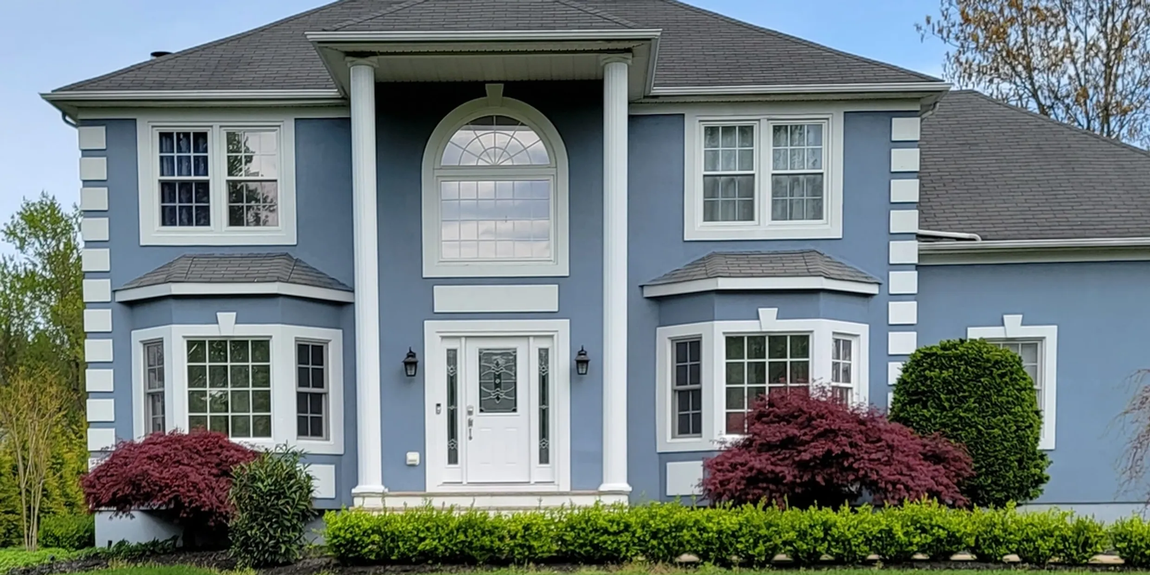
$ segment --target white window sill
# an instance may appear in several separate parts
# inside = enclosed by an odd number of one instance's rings
[[[274,228],[270,229],[257,229],[250,231],[220,231],[209,228],[198,230],[184,228],[172,229],[156,229],[154,231],[141,233],[141,245],[216,246],[297,245],[295,229]]]
[[[816,239],[839,239],[843,238],[841,224],[837,226],[826,223],[800,226],[795,225],[747,226],[738,226],[700,225],[684,228],[684,241],[765,240]]]
[[[711,440],[704,437],[689,437],[672,439],[660,442],[657,452],[662,453],[693,452],[715,451],[722,447]]]
[[[441,263],[425,262],[423,272],[424,278],[482,277],[565,277],[569,276],[568,264],[564,261],[559,263],[547,262],[509,262],[505,263],[495,262]]]

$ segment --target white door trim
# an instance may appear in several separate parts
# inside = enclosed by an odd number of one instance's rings
[[[560,492],[570,491],[570,441],[571,437],[570,414],[570,348],[569,319],[551,320],[425,320],[425,453],[426,468],[425,487],[427,492],[461,492],[523,490],[534,492],[546,489],[545,485],[501,486],[453,485],[444,483],[447,475],[446,432],[444,413],[436,414],[436,403],[446,407],[446,390],[437,383],[446,381],[446,375],[444,339],[475,337],[550,337],[554,340],[551,374],[555,386],[551,409],[556,430],[551,452],[557,480],[550,488]]]

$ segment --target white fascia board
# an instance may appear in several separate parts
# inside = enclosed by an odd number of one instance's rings
[[[960,252],[987,251],[1001,249],[1069,248],[1118,247],[1150,247],[1150,237],[1134,237],[1130,238],[1097,238],[1063,239],[1015,240],[988,240],[973,242],[930,242],[920,243],[920,252]]]
[[[241,295],[272,295],[289,296],[346,303],[354,303],[354,293],[346,291],[280,282],[262,282],[258,283],[171,283],[117,290],[116,295],[116,302],[125,302],[173,296],[194,296],[205,295],[218,296]]]
[[[951,90],[951,84],[943,82],[914,82],[912,83],[867,83],[845,84],[767,85],[676,87],[656,87],[651,90],[651,96],[744,95],[792,94],[831,94],[876,93],[939,92],[945,92]]]
[[[585,40],[624,40],[635,39],[646,40],[659,38],[662,29],[614,29],[604,30],[588,29],[586,30],[502,30],[480,31],[318,31],[305,33],[305,38],[314,43],[351,42],[417,42],[440,41],[526,41]]]
[[[783,277],[781,278],[712,278],[667,284],[643,286],[643,296],[649,298],[705,292],[738,290],[749,291],[774,290],[824,290],[873,295],[879,293],[879,284],[831,279],[819,277]]]
[[[919,242],[920,261],[924,265],[1000,264],[1015,263],[1064,263],[1102,261],[1141,261],[1150,260],[1150,238],[1085,238],[1079,239],[1009,240],[938,242]]]
[[[342,99],[341,93],[335,89],[299,89],[297,90],[149,90],[65,91],[42,93],[40,97],[49,102],[121,101],[139,101],[234,100],[319,100]]]

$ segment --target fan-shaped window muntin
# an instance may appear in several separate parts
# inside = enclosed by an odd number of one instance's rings
[[[552,163],[546,144],[536,130],[516,119],[503,115],[492,114],[473,118],[455,131],[446,146],[441,157],[440,166],[548,166]]]

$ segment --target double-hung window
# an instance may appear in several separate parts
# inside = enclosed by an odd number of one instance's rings
[[[992,340],[990,343],[1013,352],[1020,357],[1025,370],[1032,380],[1035,388],[1037,405],[1040,409],[1044,405],[1043,398],[1043,362],[1041,357],[1043,342],[1039,340],[1013,339],[1009,340]]]
[[[743,434],[746,430],[746,415],[763,396],[775,396],[794,391],[809,394],[811,366],[810,334],[775,334],[769,335],[735,335],[725,337],[726,360],[725,364],[726,402],[725,433],[730,434]]]
[[[1005,314],[1001,326],[967,327],[967,337],[973,339],[983,339],[992,344],[1011,351],[1018,355],[1025,370],[1033,381],[1037,408],[1042,414],[1042,426],[1039,449],[1055,449],[1057,377],[1058,325],[1030,325],[1023,323],[1023,315]]]
[[[836,400],[848,405],[853,402],[852,394],[854,383],[855,359],[854,355],[855,337],[835,334],[832,341],[831,370],[830,386],[832,397]]]
[[[144,344],[144,352],[145,364],[144,368],[145,388],[144,412],[145,422],[145,428],[148,433],[161,432],[166,431],[165,406],[165,374],[164,345],[163,341],[149,341]]]
[[[699,437],[702,433],[702,370],[701,339],[694,338],[674,342],[674,367],[672,375],[672,397],[674,420],[673,437]]]
[[[270,341],[265,339],[203,339],[187,340],[188,424],[189,429],[206,429],[226,434],[234,438],[270,439],[272,435],[271,366]]]
[[[324,440],[327,436],[328,388],[326,362],[326,345],[322,343],[304,342],[296,342],[297,359],[296,363],[297,385],[297,437]]]

